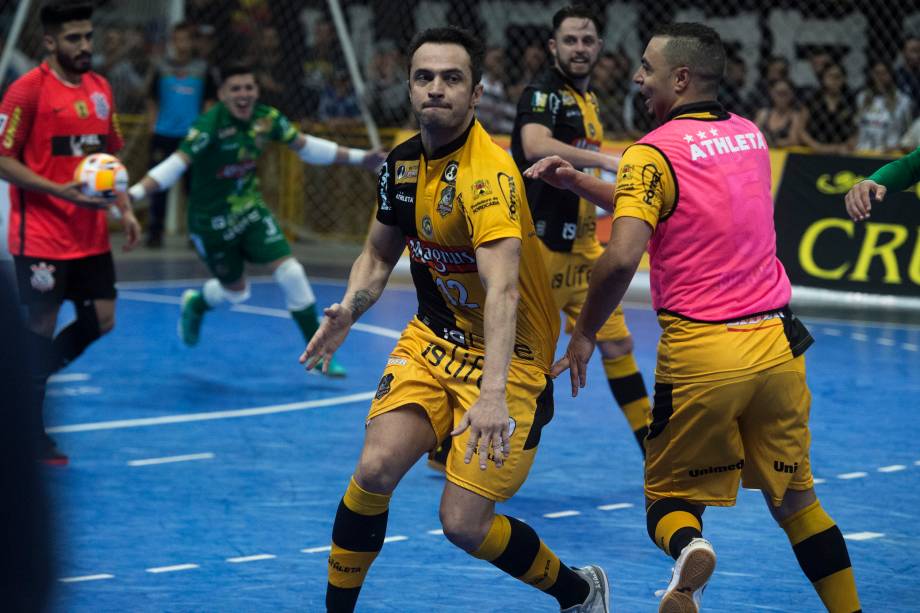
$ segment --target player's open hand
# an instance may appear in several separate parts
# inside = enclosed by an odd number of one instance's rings
[[[887,191],[886,187],[868,179],[866,179],[853,186],[848,192],[845,197],[846,210],[850,217],[855,221],[861,221],[867,219],[870,215],[871,207],[873,198],[880,202],[884,199]]]
[[[339,303],[335,303],[324,310],[324,318],[299,359],[300,363],[305,365],[306,370],[312,370],[322,360],[322,373],[327,373],[332,356],[343,343],[353,322],[350,310]]]
[[[480,469],[486,471],[490,454],[496,468],[501,468],[510,453],[509,424],[508,410],[504,397],[483,398],[481,394],[479,399],[469,408],[455,429],[451,432],[451,436],[458,436],[469,428],[470,432],[463,462],[469,464],[474,454],[478,452]]]
[[[587,364],[595,348],[596,340],[587,336],[576,327],[573,331],[565,355],[552,366],[551,376],[555,378],[568,369],[570,373],[572,397],[577,397],[579,389],[585,387]]]
[[[361,165],[368,170],[375,171],[383,164],[387,156],[387,152],[382,149],[375,149],[371,150],[368,150],[365,154]]]
[[[123,226],[126,240],[123,246],[123,251],[131,251],[139,242],[141,234],[141,226],[132,210],[127,210],[122,213]]]
[[[574,184],[579,172],[572,164],[556,155],[543,158],[524,171],[524,177],[531,179],[540,179],[552,186],[561,189],[570,190]]]
[[[107,210],[112,203],[112,201],[104,198],[88,196],[82,191],[80,182],[73,182],[65,184],[61,184],[53,195],[59,198],[67,200],[81,207],[103,210]]]

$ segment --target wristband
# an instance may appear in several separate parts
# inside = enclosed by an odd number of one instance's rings
[[[133,203],[134,202],[142,200],[147,196],[147,189],[139,182],[129,188],[128,194]]]
[[[351,148],[347,150],[347,160],[348,164],[353,165],[362,165],[366,154],[365,150]]]

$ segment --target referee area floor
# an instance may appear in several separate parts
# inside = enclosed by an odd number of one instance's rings
[[[71,461],[69,467],[43,469],[55,517],[56,584],[52,610],[66,612],[322,611],[326,578],[326,559],[335,511],[360,451],[367,408],[396,337],[413,312],[416,297],[409,288],[390,287],[350,334],[338,357],[349,373],[343,380],[305,374],[297,359],[304,346],[271,279],[255,281],[249,303],[206,315],[200,345],[189,350],[175,336],[180,294],[200,281],[121,282],[115,330],[49,383],[47,425]],[[807,354],[812,404],[812,459],[820,499],[846,537],[865,612],[916,612],[920,598],[919,536],[920,516],[920,326],[802,317],[817,341]],[[557,381],[555,418],[545,429],[530,477],[517,495],[497,509],[531,524],[565,563],[604,565],[612,585],[612,611],[657,611],[656,590],[666,587],[672,562],[648,540],[643,509],[642,460],[627,424],[612,398],[596,355],[590,365],[587,388],[575,400],[569,397],[567,379]],[[533,612],[558,610],[553,599],[464,554],[440,535],[437,508],[443,480],[421,462],[404,478],[391,503],[386,545],[367,576],[357,611]],[[706,535],[717,551],[719,565],[702,601],[706,612],[779,611],[801,613],[824,611],[820,601],[799,568],[784,533],[771,519],[759,492],[741,491],[736,508],[709,508],[704,517]],[[625,309],[646,385],[652,387],[658,327],[649,306]],[[344,291],[343,282],[311,278],[320,306],[338,301]]]

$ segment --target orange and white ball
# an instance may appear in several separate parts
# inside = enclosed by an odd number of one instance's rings
[[[114,199],[116,195],[127,191],[129,179],[127,170],[120,160],[114,156],[106,153],[94,153],[81,160],[75,171],[74,180],[81,184],[81,189],[86,196]]]

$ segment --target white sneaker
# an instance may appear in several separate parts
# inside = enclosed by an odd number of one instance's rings
[[[667,588],[664,592],[658,609],[659,613],[699,613],[702,594],[716,566],[716,556],[712,546],[708,541],[702,538],[696,538],[684,547],[676,561],[672,573],[672,578]]]
[[[561,610],[561,613],[610,613],[609,602],[610,592],[608,580],[605,572],[599,565],[591,565],[572,569],[589,584],[589,594],[583,603]]]

